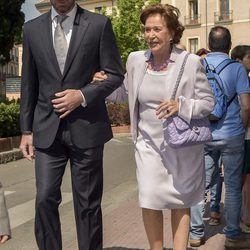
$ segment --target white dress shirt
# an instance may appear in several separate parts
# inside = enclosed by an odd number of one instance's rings
[[[67,42],[68,48],[69,46],[72,34],[74,19],[75,21],[75,17],[77,10],[77,5],[75,4],[71,11],[66,14],[68,17],[62,22],[62,26]],[[53,44],[54,46],[54,37],[55,29],[57,25],[57,17],[59,14],[52,5],[51,12],[52,28]],[[85,98],[82,92],[82,91],[79,90],[82,96],[83,100],[82,104],[80,104],[84,107],[88,106],[87,105]]]
[[[69,46],[72,34],[73,26],[74,21],[77,9],[77,5],[75,3],[75,5],[71,11],[66,14],[69,17],[65,19],[66,20],[62,22],[62,27],[65,34],[66,39],[67,41],[67,45]],[[52,25],[53,43],[54,45],[54,35],[55,29],[57,25],[57,16],[59,15],[52,5],[51,13]]]

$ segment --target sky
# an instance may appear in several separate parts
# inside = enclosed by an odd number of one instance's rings
[[[37,10],[35,6],[36,3],[38,3],[38,0],[25,0],[25,2],[22,6],[22,11],[24,12],[25,16],[25,22],[29,21],[29,20],[34,18],[40,15],[40,14]]]

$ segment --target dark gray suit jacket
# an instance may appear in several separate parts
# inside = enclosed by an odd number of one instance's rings
[[[28,22],[24,25],[23,38],[23,61],[21,95],[21,131],[33,131],[33,143],[35,147],[42,148],[48,148],[53,142],[57,132],[60,121],[58,114],[54,112],[51,100],[56,92],[62,91],[66,89],[80,89],[83,93],[87,102],[87,107],[80,106],[69,114],[68,119],[71,135],[72,143],[81,148],[85,148],[94,147],[103,144],[113,137],[105,104],[105,98],[121,85],[123,78],[123,71],[118,50],[110,21],[107,17],[82,9],[78,6],[73,28],[70,44],[63,74],[61,74],[54,50],[52,35],[51,12],[46,13],[35,19]],[[91,83],[94,73],[100,70],[104,70],[108,75],[108,79],[100,83]]]

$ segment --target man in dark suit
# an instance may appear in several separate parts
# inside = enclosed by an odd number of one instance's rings
[[[24,25],[23,38],[23,60],[21,98],[21,124],[22,138],[20,147],[25,157],[30,160],[35,159],[36,185],[37,190],[36,205],[35,228],[36,239],[39,249],[54,250],[62,249],[62,243],[58,207],[61,201],[61,195],[60,188],[67,161],[70,160],[75,214],[79,248],[81,250],[97,250],[102,249],[102,225],[101,202],[103,186],[103,144],[112,138],[112,133],[105,104],[105,98],[115,90],[123,82],[123,71],[111,24],[106,17],[85,10],[76,5],[75,0],[51,0],[52,7],[50,11]],[[95,72],[103,70],[110,76],[101,84],[91,82]]]

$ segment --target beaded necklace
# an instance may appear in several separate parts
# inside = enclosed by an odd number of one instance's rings
[[[161,71],[166,68],[167,68],[168,65],[171,60],[169,59],[171,58],[165,59],[167,60],[160,65],[155,65],[155,63],[152,55],[149,60],[148,61],[149,65],[150,64],[152,70],[155,71]]]

